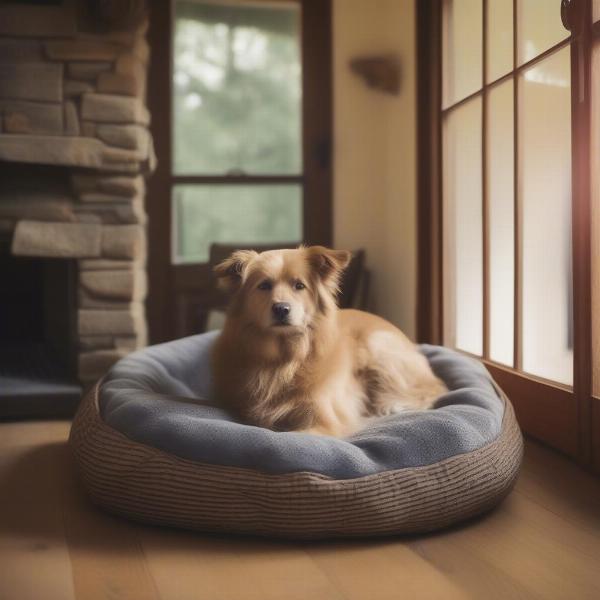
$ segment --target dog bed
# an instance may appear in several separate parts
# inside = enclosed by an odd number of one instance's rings
[[[85,487],[96,504],[114,513],[145,522],[214,532],[223,531],[295,538],[317,538],[412,533],[445,527],[490,509],[508,494],[516,478],[522,457],[522,439],[511,404],[480,363],[441,346],[420,346],[436,374],[445,381],[450,391],[441,398],[432,411],[410,411],[370,421],[366,427],[346,440],[295,432],[278,432],[237,423],[226,411],[210,404],[210,352],[218,331],[147,348],[120,360],[83,400],[72,426],[70,440]]]

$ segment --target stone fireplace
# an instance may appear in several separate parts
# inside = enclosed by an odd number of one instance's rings
[[[63,0],[50,2],[9,2],[0,4],[0,266],[0,311],[0,356],[4,357],[0,375],[0,416],[15,416],[29,411],[21,401],[23,395],[44,397],[44,381],[49,395],[57,395],[56,414],[65,413],[56,390],[71,390],[71,406],[79,389],[98,378],[116,360],[148,342],[144,305],[146,290],[146,215],[144,207],[145,178],[155,166],[145,93],[149,49],[146,41],[147,17],[142,3]]]

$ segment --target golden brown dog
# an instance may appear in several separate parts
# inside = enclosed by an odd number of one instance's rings
[[[213,355],[214,388],[219,401],[247,423],[276,430],[299,430],[336,436],[346,436],[359,429],[367,417],[385,415],[408,409],[428,409],[447,388],[432,372],[426,359],[400,330],[379,317],[356,310],[338,310],[335,300],[340,276],[350,260],[350,253],[317,246],[290,250],[267,251],[259,254],[253,251],[237,251],[215,268],[220,287],[232,295],[224,328],[216,343]]]

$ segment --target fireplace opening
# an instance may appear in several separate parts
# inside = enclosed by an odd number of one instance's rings
[[[71,413],[81,394],[81,388],[77,380],[76,362],[77,358],[76,314],[76,263],[72,260],[17,257],[11,255],[8,240],[1,240],[0,245],[0,271],[2,278],[0,289],[0,416],[5,418],[31,416],[65,416]]]

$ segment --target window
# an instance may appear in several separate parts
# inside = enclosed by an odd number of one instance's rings
[[[302,74],[300,40],[300,5],[294,2],[266,3],[201,2],[196,0],[175,0],[172,103],[173,137],[172,171],[174,175],[172,233],[174,262],[207,262],[209,245],[215,241],[241,244],[298,241],[302,240],[301,200],[302,168],[301,96],[302,90]],[[207,176],[215,177],[210,184],[198,179],[197,183],[179,183],[179,176]],[[256,177],[252,183],[235,184],[237,178],[249,175]],[[271,176],[267,184],[260,181],[263,175]],[[280,183],[273,183],[272,178],[282,176]]]
[[[418,322],[422,340],[444,343],[480,358],[511,397],[525,431],[586,462],[592,461],[593,418],[592,371],[600,356],[592,354],[591,277],[597,282],[599,265],[592,269],[592,214],[590,199],[590,167],[590,71],[593,28],[592,5],[588,0],[574,0],[567,6],[558,0],[447,0],[423,2],[419,9],[419,39],[421,108],[420,115],[420,290],[422,313]]]
[[[153,52],[149,85],[149,101],[154,119],[153,130],[159,166],[149,185],[149,227],[150,293],[148,310],[152,341],[156,341],[198,332],[196,313],[213,302],[209,254],[211,243],[243,246],[300,243],[331,243],[331,93],[330,2],[326,0],[173,0],[152,5],[150,39]]]

